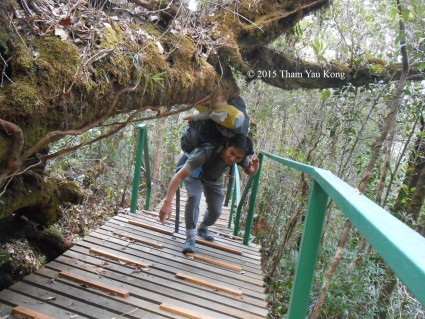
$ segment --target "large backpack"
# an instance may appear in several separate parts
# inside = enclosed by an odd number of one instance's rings
[[[246,105],[242,97],[238,96],[239,97],[231,98],[228,102],[229,104],[234,106],[235,107],[244,114],[244,121],[240,129],[240,133],[241,133],[247,136],[248,135],[249,127],[249,114],[248,116]]]
[[[182,135],[180,143],[181,144],[181,148],[184,152],[189,154],[196,148],[202,145],[207,143],[215,145],[224,145],[228,139],[235,135],[230,130],[223,127],[211,120],[195,120],[190,122],[189,122],[187,126]]]
[[[218,145],[223,145],[227,140],[235,135],[235,132],[211,120],[195,120],[189,122],[188,125],[182,135],[181,140],[181,147],[184,152],[190,154],[195,148],[207,143]],[[229,100],[228,103],[234,106],[244,114],[244,121],[238,132],[247,136],[249,127],[249,118],[244,100],[239,96]]]

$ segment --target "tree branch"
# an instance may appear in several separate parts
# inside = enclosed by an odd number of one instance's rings
[[[336,88],[346,85],[349,83],[355,86],[363,86],[378,81],[388,82],[390,81],[404,78],[404,82],[409,74],[404,71],[391,74],[394,67],[391,65],[383,66],[388,70],[383,74],[378,75],[371,72],[366,64],[355,69],[351,69],[348,65],[330,63],[326,65],[314,63],[297,59],[276,51],[272,49],[263,47],[258,47],[250,52],[245,52],[242,57],[247,60],[253,73],[245,73],[247,77],[252,79],[256,78],[261,80],[276,87],[287,89],[308,88],[313,89]],[[417,80],[425,78],[425,73],[417,72]]]
[[[130,115],[125,122],[120,123],[117,127],[111,130],[107,133],[100,136],[94,139],[77,145],[69,148],[63,149],[57,152],[50,154],[42,156],[39,158],[44,162],[50,159],[56,158],[67,153],[73,152],[74,151],[84,146],[92,144],[98,141],[108,137],[116,133],[129,124],[134,117],[141,112],[151,107],[141,107]]]
[[[11,148],[9,154],[8,162],[8,166],[14,166],[18,160],[19,155],[21,154],[24,143],[24,134],[19,126],[11,122],[5,121],[7,120],[0,119],[0,128],[11,138],[12,142]]]
[[[127,93],[133,92],[137,89],[130,86],[130,88],[125,88],[119,91],[115,96],[113,101],[111,105],[105,114],[93,122],[77,130],[59,131],[52,131],[47,134],[42,138],[33,146],[24,153],[20,158],[22,162],[26,160],[35,153],[47,145],[51,142],[59,139],[65,136],[72,135],[80,135],[85,132],[97,126],[108,118],[117,104],[119,98],[122,94]]]
[[[196,102],[195,104],[184,107],[177,110],[161,112],[160,108],[157,108],[149,107],[153,110],[157,110],[158,112],[156,115],[139,119],[134,119],[128,122],[115,122],[110,124],[100,125],[104,127],[107,126],[118,125],[124,123],[130,123],[143,122],[149,120],[158,119],[178,114],[191,109],[198,105],[202,104],[206,102],[210,99],[211,95],[209,95],[204,98]]]

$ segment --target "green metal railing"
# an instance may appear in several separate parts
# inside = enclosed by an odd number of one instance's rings
[[[263,158],[267,157],[283,165],[308,174],[312,177],[309,200],[303,231],[298,260],[287,318],[292,319],[305,318],[307,312],[310,293],[322,235],[327,205],[329,198],[333,200],[343,213],[353,224],[422,304],[425,305],[425,238],[413,230],[365,196],[358,193],[349,185],[330,172],[319,168],[303,164],[262,151],[259,155],[260,163],[260,168],[256,175],[249,179],[238,206],[235,223],[234,233],[237,237],[239,230],[239,223],[242,207],[251,186],[252,188],[248,211],[244,236],[244,245],[249,243],[256,198],[261,173]]]
[[[233,219],[234,209],[235,205],[239,205],[241,199],[240,188],[240,175],[236,164],[234,164],[233,170],[234,168],[233,192],[231,206],[229,218],[228,223],[228,228],[231,228]],[[238,221],[239,223],[239,219],[237,219]],[[229,189],[231,188],[230,186]]]
[[[149,210],[150,206],[151,189],[152,187],[151,178],[151,174],[149,160],[148,145],[147,132],[147,128],[146,124],[142,124],[137,127],[138,131],[138,136],[136,153],[134,174],[133,183],[131,202],[130,208],[130,212],[136,213],[137,209],[139,187],[140,183],[140,176],[142,168],[142,158],[144,158],[144,173],[146,180],[147,189],[146,198],[146,202],[144,208],[145,210]]]
[[[233,208],[238,202],[235,220],[234,235],[238,236],[239,232],[242,207],[252,187],[245,227],[243,244],[249,245],[256,201],[264,157],[271,159],[283,165],[307,174],[312,178],[309,198],[297,265],[287,318],[292,319],[305,318],[307,312],[310,293],[322,235],[327,205],[330,197],[340,209],[404,283],[421,303],[425,306],[425,238],[420,235],[389,213],[366,197],[356,192],[353,188],[330,172],[319,168],[303,164],[262,151],[258,156],[260,163],[259,170],[256,175],[250,177],[241,196],[239,192],[240,178],[237,168],[235,173],[234,189],[229,227],[233,219]],[[147,189],[145,209],[149,209],[151,190],[151,176],[149,162],[147,131],[146,125],[139,125],[138,130],[138,137],[133,186],[130,212],[136,212],[143,154],[145,163],[144,174],[146,179]]]

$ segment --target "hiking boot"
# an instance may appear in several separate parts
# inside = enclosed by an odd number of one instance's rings
[[[214,237],[207,228],[198,228],[198,235],[202,237],[204,240],[209,241],[214,241]]]
[[[183,246],[182,252],[185,254],[188,253],[195,253],[195,238],[193,237],[187,237],[185,242]]]

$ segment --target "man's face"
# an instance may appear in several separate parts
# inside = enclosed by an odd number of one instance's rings
[[[232,165],[241,161],[245,157],[245,153],[242,151],[232,146],[229,146],[223,151],[222,156],[223,160],[225,161],[227,165]]]

